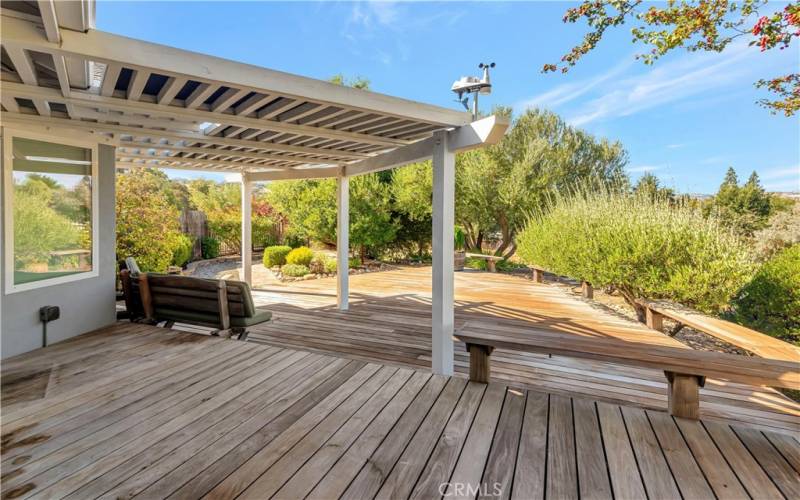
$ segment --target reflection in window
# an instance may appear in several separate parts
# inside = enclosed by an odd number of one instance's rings
[[[14,285],[92,271],[92,166],[91,149],[13,137],[13,227]]]

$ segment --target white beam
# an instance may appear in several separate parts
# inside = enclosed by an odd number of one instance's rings
[[[133,101],[138,101],[141,97],[143,91],[148,79],[149,79],[150,73],[142,70],[135,70],[129,83],[127,91],[127,99]]]
[[[61,40],[60,31],[57,19],[55,4],[55,0],[38,0],[39,11],[48,41],[55,43],[60,43]]]
[[[61,126],[67,128],[77,128],[129,135],[136,137],[147,137],[157,139],[167,139],[173,141],[181,141],[186,140],[195,142],[225,146],[236,146],[261,150],[308,154],[326,157],[334,157],[339,159],[330,161],[333,163],[347,159],[362,158],[369,157],[366,154],[346,151],[328,150],[247,140],[207,136],[199,132],[179,131],[169,130],[169,131],[90,122],[60,118],[50,118],[43,120],[34,115],[8,113],[4,119],[22,122]],[[54,91],[59,95],[58,91]]]
[[[35,70],[32,62],[27,51],[23,47],[4,46],[9,57],[19,77],[27,85],[38,85],[38,82]],[[7,84],[3,81],[3,85]]]
[[[112,95],[115,89],[115,86],[122,68],[121,64],[113,63],[109,63],[106,68],[101,86],[100,95],[108,97]]]
[[[332,168],[289,169],[273,172],[255,172],[249,174],[249,178],[253,181],[268,181],[285,180],[308,179],[337,177],[340,173],[340,169]]]
[[[58,55],[53,56],[54,65],[57,75],[57,77],[62,94],[62,96],[68,98],[71,92],[69,76],[69,72],[67,67],[65,57]]]
[[[174,162],[188,164],[205,165],[222,167],[229,166],[233,170],[249,167],[254,168],[277,168],[269,164],[249,163],[242,161],[234,161],[210,159],[192,158],[174,156],[154,155],[143,153],[138,153],[125,152],[118,149],[116,153],[117,158],[126,158],[153,161],[158,161],[167,163]],[[170,168],[166,164],[165,168]]]
[[[215,112],[227,110],[231,105],[249,93],[248,90],[229,88],[211,104],[211,110]]]
[[[125,62],[125,66],[132,69],[145,68],[166,76],[185,76],[197,81],[229,86],[267,94],[276,94],[304,101],[311,100],[316,102],[342,105],[351,109],[393,115],[397,117],[429,122],[449,126],[460,126],[470,122],[470,113],[420,103],[408,100],[263,68],[171,47],[125,37],[93,29],[84,33],[62,29],[61,44],[49,43],[31,22],[2,15],[3,46],[23,45],[37,51],[79,56],[84,59],[100,62]]]
[[[148,75],[138,71],[134,76],[129,88],[130,101],[109,96],[113,93],[113,84],[108,96],[99,96],[90,92],[74,91],[69,98],[65,98],[69,103],[125,112],[172,118],[179,120],[218,123],[222,126],[235,126],[317,137],[368,144],[390,146],[405,145],[411,141],[373,136],[364,134],[275,121],[266,118],[279,114],[297,103],[277,107],[270,112],[268,107],[258,113],[265,117],[256,118],[240,115],[197,109],[213,92],[213,88],[200,86],[185,100],[186,108],[170,107],[152,103],[138,101]],[[49,98],[55,96],[52,89],[37,87],[10,82],[3,82],[3,91],[11,93],[18,97],[32,98],[38,96]]]
[[[340,175],[337,179],[337,304],[340,310],[347,310],[349,307],[349,178]]]
[[[433,203],[432,207],[433,221],[432,248],[433,252],[432,287],[432,369],[434,373],[445,375],[453,375],[454,291],[454,201],[455,179],[455,154],[448,146],[449,135],[444,131],[437,131],[434,136],[433,165]]]
[[[431,158],[435,139],[431,137],[388,152],[380,155],[370,157],[346,166],[346,176],[359,175],[393,168],[408,164],[426,160]],[[468,125],[447,131],[448,139],[448,150],[454,153],[488,145],[495,144],[501,140],[509,124],[507,119],[496,115],[492,115],[474,122]]]
[[[218,149],[194,147],[182,146],[177,146],[170,144],[153,143],[134,141],[119,141],[119,147],[130,149],[153,149],[159,151],[168,151],[174,153],[186,153],[209,154],[235,158],[244,158],[258,160],[282,161],[301,164],[312,164],[329,165],[334,162],[327,160],[320,160],[304,157],[294,157],[282,155],[263,153],[256,153],[247,151]]]
[[[251,181],[246,173],[242,172],[241,186],[242,190],[241,197],[241,214],[242,218],[241,249],[241,262],[242,266],[241,279],[249,285],[252,285],[252,236],[251,229],[252,207],[252,185]]]
[[[157,104],[164,106],[169,105],[180,90],[184,87],[188,80],[182,77],[170,77],[166,83],[162,87],[157,97]]]

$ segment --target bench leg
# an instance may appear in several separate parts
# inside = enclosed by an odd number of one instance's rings
[[[703,386],[705,382],[705,377],[677,373],[665,371],[668,382],[668,407],[670,415],[691,419],[699,419],[699,388]]]
[[[532,274],[532,280],[537,283],[542,283],[543,281],[543,272],[537,269],[533,269]]]
[[[470,355],[470,380],[475,382],[488,383],[490,376],[490,356],[493,350],[493,347],[471,344],[467,344],[467,349]]]
[[[495,261],[491,259],[487,259],[487,270],[490,272],[496,272],[496,265]]]
[[[646,308],[646,325],[650,328],[659,332],[663,332],[663,315],[649,308]]]
[[[583,280],[581,290],[582,288],[582,295],[584,298],[591,299],[593,298],[593,288],[591,284]]]

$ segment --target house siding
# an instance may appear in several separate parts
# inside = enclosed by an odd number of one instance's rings
[[[98,221],[99,255],[95,257],[99,265],[98,276],[67,283],[6,294],[5,279],[1,280],[2,292],[0,296],[0,351],[3,359],[41,347],[42,343],[42,324],[39,320],[39,308],[51,304],[60,307],[61,317],[47,325],[48,344],[52,344],[115,322],[115,289],[116,277],[115,254],[115,147],[101,144],[98,151],[98,173],[99,217]],[[0,259],[0,269],[5,277],[5,259]],[[3,186],[2,192],[4,197],[7,186]],[[6,251],[3,243],[1,251]]]

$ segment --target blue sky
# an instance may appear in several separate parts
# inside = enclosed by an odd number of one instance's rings
[[[555,62],[579,39],[585,28],[560,22],[564,12],[571,4],[559,2],[440,2],[205,2],[137,3],[101,1],[97,8],[98,29],[325,80],[336,73],[369,78],[373,90],[433,104],[458,108],[448,88],[461,75],[478,74],[477,63],[495,61],[493,95],[481,99],[481,108],[487,110],[494,104],[510,105],[518,112],[531,105],[551,109],[573,124],[599,136],[621,141],[630,153],[629,173],[634,180],[648,170],[681,192],[713,193],[729,165],[734,167],[743,181],[754,169],[769,190],[800,191],[800,119],[771,115],[753,102],[766,94],[752,86],[757,79],[800,71],[800,44],[783,51],[763,52],[738,42],[722,54],[676,52],[647,67],[633,58],[643,47],[632,44],[627,26],[612,33],[597,48],[566,75],[539,73],[543,63]],[[187,172],[176,172],[176,176],[187,177]]]

